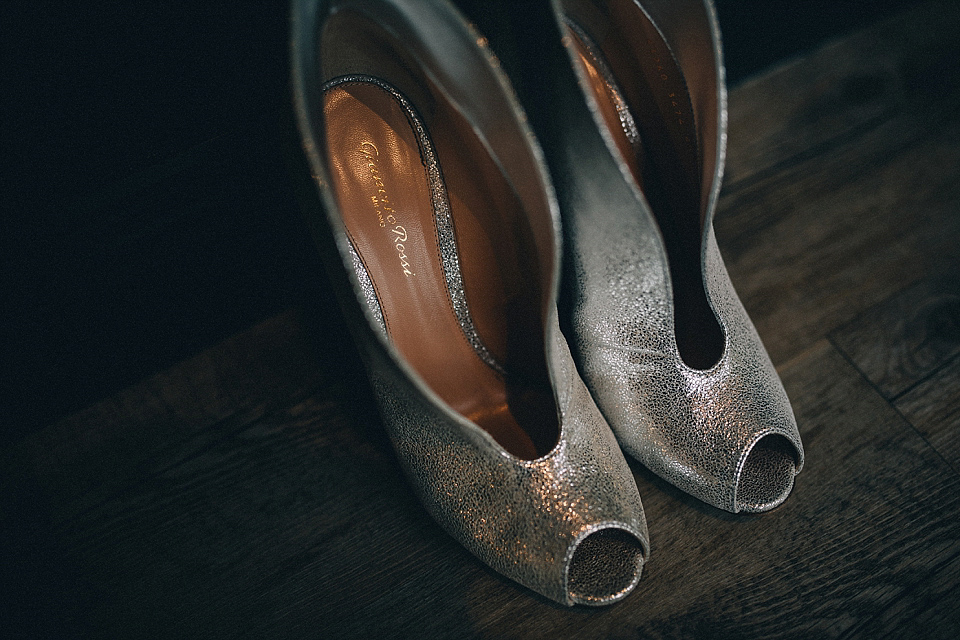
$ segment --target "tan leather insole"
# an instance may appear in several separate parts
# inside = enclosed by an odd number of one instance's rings
[[[706,298],[702,278],[700,260],[702,227],[705,212],[700,210],[700,167],[694,119],[690,98],[681,72],[656,29],[643,13],[629,3],[615,4],[612,22],[623,28],[607,30],[603,44],[592,43],[578,26],[570,29],[573,44],[590,82],[590,88],[617,147],[651,206],[664,238],[669,260],[674,296],[676,341],[683,360],[694,369],[708,369],[722,356],[724,336]],[[622,113],[625,108],[639,131],[640,142],[631,141],[632,132],[625,126]],[[601,48],[609,52],[609,58],[604,58]]]
[[[353,81],[335,85],[326,91],[324,101],[327,140],[333,180],[347,232],[372,281],[390,339],[431,388],[456,411],[485,429],[508,451],[523,459],[537,458],[536,446],[511,412],[505,378],[483,361],[468,341],[455,314],[446,285],[426,168],[410,118],[396,98],[378,85],[369,82]],[[470,242],[458,228],[458,242]]]

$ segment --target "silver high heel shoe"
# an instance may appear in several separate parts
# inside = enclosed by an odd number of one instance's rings
[[[366,364],[390,438],[412,485],[433,517],[464,546],[500,573],[558,602],[600,605],[620,600],[636,586],[649,548],[645,519],[633,477],[612,434],[581,381],[557,323],[556,303],[559,257],[558,213],[541,158],[510,88],[482,39],[447,2],[415,0],[300,0],[293,3],[293,76],[299,128],[325,213],[311,220]]]
[[[715,240],[712,223],[723,170],[726,133],[726,94],[718,28],[710,0],[553,0],[556,19],[565,34],[564,45],[594,120],[634,196],[617,189],[606,190],[603,200],[589,201],[590,184],[568,189],[575,197],[561,198],[573,285],[571,296],[573,342],[586,383],[625,450],[657,474],[701,500],[731,512],[759,512],[774,508],[786,499],[803,464],[803,449],[790,403],[765,350],[730,281]]]

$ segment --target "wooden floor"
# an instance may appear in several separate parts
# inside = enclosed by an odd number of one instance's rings
[[[772,356],[794,405],[808,460],[786,505],[762,516],[732,516],[691,499],[632,463],[650,526],[652,554],[638,589],[621,604],[601,609],[559,607],[490,571],[439,529],[413,497],[382,430],[362,370],[335,314],[293,308],[151,378],[40,431],[0,454],[0,532],[12,536],[0,555],[12,592],[3,595],[24,635],[32,637],[298,638],[379,637],[776,638],[960,638],[960,37],[960,4],[932,2],[740,85],[731,94],[728,169],[716,228],[731,275]]]

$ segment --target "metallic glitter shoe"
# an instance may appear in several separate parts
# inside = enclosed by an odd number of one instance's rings
[[[803,449],[790,403],[757,333],[734,290],[717,247],[712,224],[724,162],[726,131],[726,95],[718,28],[712,3],[696,0],[554,0],[555,16],[594,122],[618,166],[614,170],[589,154],[600,155],[580,135],[574,143],[588,170],[567,164],[557,179],[568,247],[572,339],[584,379],[624,449],[660,476],[703,501],[732,512],[761,512],[784,502],[803,463]],[[609,183],[598,193],[598,182],[616,182],[610,173],[628,177],[629,192]],[[548,144],[548,159],[556,163]]]
[[[427,509],[451,535],[495,570],[559,603],[600,605],[620,600],[636,586],[648,551],[646,522],[634,480],[613,435],[581,381],[557,323],[555,300],[559,277],[558,212],[539,153],[512,92],[483,40],[447,3],[418,0],[294,1],[293,6],[293,78],[300,131],[325,214],[318,213],[312,223],[366,364],[390,436],[405,471]]]

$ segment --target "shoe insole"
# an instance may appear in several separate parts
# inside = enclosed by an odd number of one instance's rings
[[[449,406],[484,429],[509,452],[523,459],[533,459],[542,453],[518,421],[511,406],[511,390],[503,373],[483,359],[465,331],[452,301],[443,264],[444,250],[451,251],[439,233],[427,162],[421,147],[427,134],[419,120],[414,120],[396,95],[376,81],[349,81],[332,85],[324,94],[324,113],[332,177],[346,230],[374,287],[389,338],[418,374]],[[456,228],[456,243],[484,245],[490,238],[469,236],[477,227],[466,222]],[[471,204],[450,193],[448,200],[461,209]],[[487,291],[474,300],[496,300],[495,292]],[[478,316],[487,317],[498,309],[473,309]],[[488,336],[493,344],[507,344],[503,336]],[[470,218],[483,215],[483,211],[458,212]],[[486,322],[485,326],[503,327],[503,320]],[[488,272],[495,273],[498,265],[486,265]],[[483,266],[471,270],[483,274]]]

